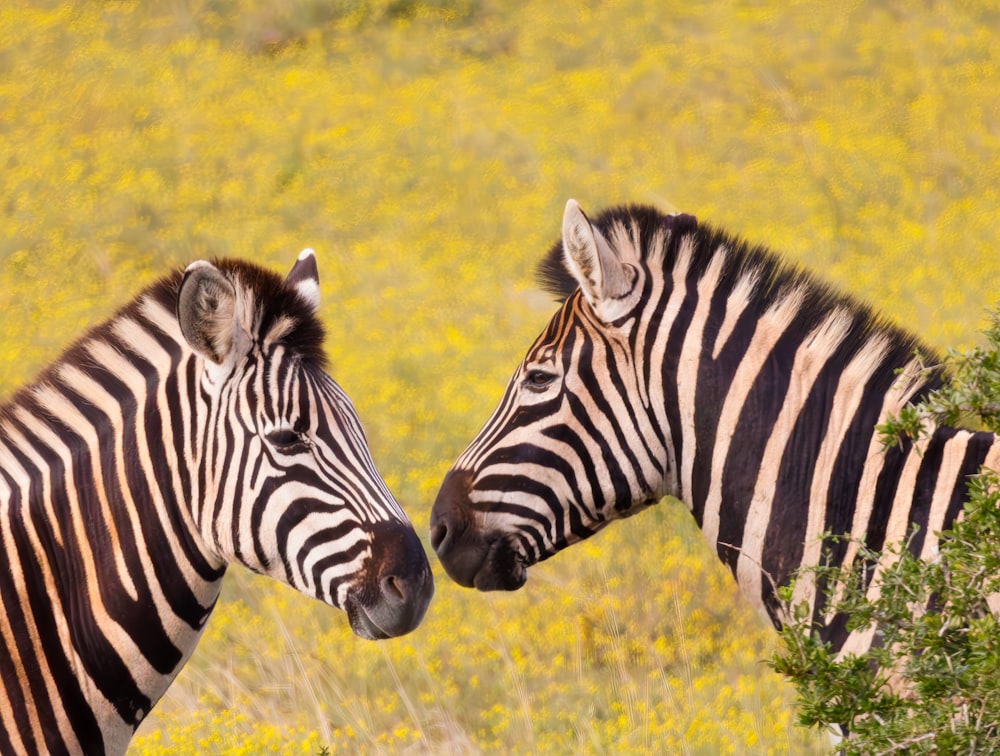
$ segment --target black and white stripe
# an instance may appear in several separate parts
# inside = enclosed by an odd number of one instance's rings
[[[591,223],[572,199],[567,205],[562,238],[539,268],[544,284],[564,302],[516,372],[497,409],[448,473],[431,513],[431,540],[448,574],[459,583],[485,590],[518,588],[526,581],[526,567],[669,494],[685,501],[710,544],[752,602],[778,625],[781,619],[774,590],[799,567],[821,562],[821,533],[851,533],[876,550],[905,538],[914,524],[921,527],[911,547],[922,556],[934,555],[938,533],[962,510],[968,478],[984,465],[997,468],[1000,448],[992,434],[943,427],[932,429],[918,448],[910,442],[883,452],[875,426],[937,385],[938,377],[922,369],[914,353],[932,356],[932,351],[858,302],[837,293],[764,250],[697,223],[690,215],[666,216],[648,207],[610,209]],[[871,644],[871,633],[847,634],[843,617],[825,618],[814,586],[805,579],[797,584],[797,599],[809,601],[817,618],[829,620],[821,634],[838,650],[862,651]],[[833,565],[854,563],[857,547],[843,543],[826,546]]]
[[[131,735],[192,653],[217,599],[226,565],[236,561],[346,611],[356,634],[373,640],[407,633],[419,624],[434,590],[421,542],[373,466],[360,423],[348,398],[323,370],[322,328],[316,316],[319,290],[314,254],[307,249],[285,279],[241,261],[200,262],[153,285],[108,321],[83,337],[33,384],[20,390],[0,411],[0,753],[124,752]]]

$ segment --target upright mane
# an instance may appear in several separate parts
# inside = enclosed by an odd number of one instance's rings
[[[629,250],[616,249],[619,255],[646,261],[652,266],[660,265],[669,279],[683,246],[691,245],[687,276],[692,282],[700,279],[715,258],[721,256],[723,267],[713,297],[727,297],[737,284],[752,278],[754,285],[749,295],[757,312],[762,312],[778,301],[794,293],[801,296],[800,327],[810,330],[836,309],[849,314],[853,323],[852,334],[860,345],[876,333],[884,336],[890,348],[902,361],[889,360],[889,364],[903,364],[916,352],[932,363],[939,353],[913,334],[890,321],[866,303],[823,282],[801,267],[788,261],[761,245],[757,245],[698,221],[689,215],[668,215],[650,206],[626,205],[603,210],[591,223],[617,248],[616,240],[628,240]],[[535,278],[541,287],[562,303],[578,289],[577,282],[566,267],[562,242],[558,239],[538,265]]]

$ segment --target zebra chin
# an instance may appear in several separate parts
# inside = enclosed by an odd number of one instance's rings
[[[432,546],[449,577],[459,585],[484,591],[504,590],[509,591],[520,589],[526,581],[528,561],[503,534],[484,533],[475,528],[468,514],[470,490],[473,474],[465,470],[452,470],[446,477],[433,507],[430,521]]]
[[[425,551],[418,537],[409,525],[395,522],[379,522],[372,529],[372,556],[362,582],[348,591],[344,607],[352,630],[359,637],[370,640],[380,640],[399,636],[411,632],[421,623],[434,593],[434,582]]]

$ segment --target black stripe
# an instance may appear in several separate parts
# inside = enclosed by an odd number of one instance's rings
[[[31,691],[32,686],[38,684],[38,665],[32,657],[22,658],[26,679],[21,680],[17,675],[13,661],[15,653],[20,659],[23,654],[17,649],[31,649],[31,641],[26,625],[18,589],[9,570],[0,569],[0,603],[3,609],[5,620],[10,626],[15,646],[11,648],[0,638],[0,678],[4,693],[25,748],[29,753],[41,750],[30,727],[29,702],[25,697],[26,692],[35,698]],[[20,493],[13,480],[1,469],[0,474],[10,487],[12,492],[7,504],[9,513],[19,513],[22,505]],[[13,746],[4,729],[0,727],[0,753],[14,753]],[[38,706],[38,713],[42,714],[42,706]],[[21,686],[27,686],[27,692]],[[26,568],[31,569],[31,563]]]
[[[87,673],[94,679],[124,721],[137,724],[136,709],[149,710],[150,702],[137,686],[131,672],[105,636],[89,596],[81,587],[89,584],[84,568],[84,546],[68,519],[61,532],[63,543],[62,548],[53,540],[43,544],[47,558],[54,571],[54,583],[62,605],[66,610],[75,648]],[[96,481],[89,454],[77,454],[72,461],[72,469],[66,470],[61,459],[54,451],[46,449],[48,476],[54,485],[50,496],[54,511],[69,513],[73,508],[67,494],[67,483],[77,495],[77,504],[84,522],[99,524],[84,533],[97,568],[113,559],[114,549],[107,528],[99,526],[103,517],[96,496]],[[84,441],[71,427],[60,420],[50,416],[42,419],[70,449],[86,449]],[[180,659],[180,652],[172,646],[164,633],[159,640],[167,641],[164,647],[155,642],[147,646],[154,657],[149,660],[155,665],[173,650],[174,664]],[[158,634],[147,619],[146,623],[134,623],[130,633],[137,641]],[[32,522],[38,532],[49,532],[48,514],[36,508],[32,513]],[[100,580],[98,587],[103,601],[124,596],[122,591],[110,591],[111,586]],[[139,585],[140,596],[144,595],[141,586],[141,570],[132,576]],[[122,547],[127,546],[127,538],[122,538]]]
[[[828,355],[814,354],[811,358],[825,360],[798,414],[784,446],[765,538],[765,547],[761,556],[762,569],[779,585],[784,585],[802,562],[810,507],[813,503],[811,496],[816,464],[825,438],[836,429],[830,427],[831,415],[836,398],[839,379],[856,354],[859,344],[855,339],[845,338]],[[773,605],[775,598],[770,582],[764,581],[762,597],[767,605]],[[859,477],[863,467],[866,449],[852,456]],[[871,435],[872,423],[862,437]],[[850,445],[851,440],[849,436],[840,446]],[[856,488],[850,491],[852,498],[856,496]],[[829,500],[825,503],[828,511],[832,504]]]
[[[494,503],[490,509],[498,513],[507,514],[519,519],[518,528],[522,534],[530,535],[538,555],[550,556],[552,551],[546,544],[548,538],[550,543],[553,533],[553,524],[543,513],[522,505],[510,502]],[[521,491],[537,497],[545,503],[548,511],[554,513],[557,520],[562,516],[562,507],[555,493],[542,483],[522,476],[486,475],[477,480],[477,488],[488,491],[496,490],[505,491]]]
[[[529,453],[533,456],[537,455],[543,465],[559,471],[571,491],[573,504],[568,509],[571,533],[579,537],[584,537],[591,532],[594,527],[593,523],[602,523],[606,517],[600,509],[591,510],[586,503],[586,498],[569,460],[542,447],[535,447]],[[584,471],[588,491],[598,490],[599,484],[596,464],[591,459],[583,438],[570,427],[564,424],[543,430],[543,435],[548,438],[557,439],[571,448]]]
[[[23,571],[31,624],[36,627],[51,679],[57,692],[57,700],[53,701],[42,679],[42,671],[32,659],[22,657],[33,706],[44,734],[46,750],[53,753],[66,753],[66,748],[61,740],[53,704],[57,704],[70,718],[72,727],[85,751],[96,746],[103,750],[103,738],[95,718],[80,688],[78,679],[58,640],[59,634],[52,603],[42,575],[58,563],[57,546],[44,516],[28,512],[29,517],[41,543],[46,564],[39,563],[21,517],[10,517],[7,523],[11,538],[16,546],[18,562]],[[22,611],[20,602],[4,603],[12,625],[27,630],[28,622]],[[29,637],[23,636],[23,643],[17,643],[22,648],[31,648]],[[63,592],[59,597],[65,606],[66,598]]]
[[[676,366],[679,361],[685,335],[692,323],[697,301],[696,293],[689,288],[688,295],[682,299],[678,312],[669,325],[669,334],[664,354],[663,399],[666,408],[675,408],[679,406],[679,388],[677,384]],[[669,411],[667,415],[671,438],[673,442],[673,456],[677,470],[684,455],[685,444],[697,445],[696,438],[684,439],[679,412]],[[689,505],[693,505],[692,511],[697,523],[701,525],[703,513],[704,500],[688,499]],[[665,307],[670,295],[668,286],[656,307],[659,315]],[[690,497],[691,492],[683,491],[679,494],[683,497]],[[688,391],[693,387],[685,387]]]
[[[865,545],[874,551],[882,551],[885,546],[885,539],[888,522],[899,483],[907,458],[913,447],[912,441],[904,440],[901,444],[885,450],[885,462],[876,482],[874,501],[872,512],[865,535]]]
[[[915,482],[913,497],[908,514],[907,538],[913,533],[909,548],[914,554],[919,555],[927,534],[927,525],[934,500],[934,493],[947,442],[955,436],[957,431],[951,428],[940,428],[935,431],[922,455]],[[914,525],[919,529],[914,534]]]
[[[339,587],[345,583],[353,580],[354,576],[348,575],[340,575],[331,580],[327,594],[323,594],[323,576],[329,571],[355,559],[370,546],[368,539],[362,539],[343,551],[323,557],[316,562],[312,571],[312,578],[317,597],[324,598],[328,595],[331,602],[336,600]]]

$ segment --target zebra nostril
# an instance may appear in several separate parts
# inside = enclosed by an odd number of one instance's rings
[[[465,532],[471,524],[467,512],[470,505],[469,496],[474,476],[473,471],[461,469],[453,469],[446,475],[432,508],[430,520],[430,535],[432,547],[440,556],[455,547],[456,541],[465,538]]]
[[[405,581],[394,575],[382,576],[379,583],[382,595],[390,601],[401,604],[406,602],[409,594]]]
[[[432,547],[436,552],[441,553],[443,544],[447,541],[448,533],[448,527],[446,523],[442,522],[439,522],[432,526],[430,534],[430,539]]]

